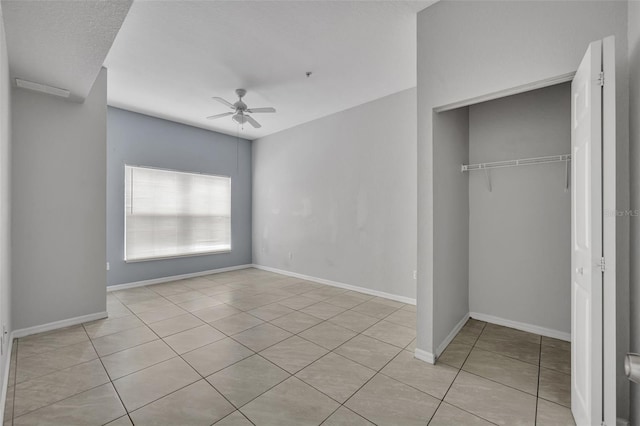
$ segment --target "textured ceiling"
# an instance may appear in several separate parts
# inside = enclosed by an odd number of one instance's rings
[[[121,26],[131,5],[131,0],[94,1],[90,0],[75,1],[29,0],[2,0],[2,14],[4,18],[11,77],[18,78],[71,91],[71,99],[82,100],[87,96],[94,82],[117,33]]]
[[[105,62],[109,72],[108,100],[110,105],[234,135],[254,139],[415,86],[416,82],[416,13],[435,1],[174,1],[166,2],[137,0],[132,6]],[[235,88],[245,88],[248,92],[244,100],[251,107],[275,106],[277,113],[253,115],[264,127],[255,130],[247,124],[241,130],[228,116],[211,122],[204,117],[229,111],[226,107],[212,100],[211,96],[219,96],[235,103]],[[314,72],[308,79],[304,73],[308,71]]]

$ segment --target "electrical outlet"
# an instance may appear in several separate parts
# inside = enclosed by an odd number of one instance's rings
[[[415,269],[413,272],[413,279],[416,280],[417,278],[417,272]]]
[[[106,262],[106,270],[109,271],[110,269],[110,263],[108,262]]]

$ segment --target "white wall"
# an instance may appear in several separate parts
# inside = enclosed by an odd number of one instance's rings
[[[415,299],[415,282],[413,278],[416,255],[416,165],[415,160],[416,126],[415,89],[410,89],[345,111],[307,123],[253,142],[253,263]]]
[[[20,329],[89,314],[104,312],[106,308],[106,106],[107,72],[102,69],[85,103],[75,103],[51,96],[16,88],[12,92],[12,269],[13,279],[12,286],[13,328]]]
[[[627,209],[629,201],[628,178],[628,147],[627,2],[551,2],[525,1],[509,2],[441,1],[418,13],[418,218],[418,325],[417,348],[430,353],[439,345],[434,336],[447,333],[434,333],[431,306],[434,294],[434,229],[440,225],[434,222],[434,165],[439,159],[434,157],[432,115],[433,108],[454,103],[574,72],[590,42],[611,35],[616,35],[617,63],[617,76],[618,209]],[[628,257],[629,233],[628,218],[620,218],[617,224],[617,266],[619,327],[618,347],[619,361],[619,415],[625,417],[628,410],[627,383],[622,374],[622,356],[626,353],[628,340]]]
[[[11,160],[10,139],[11,135],[10,128],[10,84],[7,53],[4,28],[4,22],[0,18],[0,328],[3,324],[9,333],[12,329],[11,320],[11,275],[10,271],[11,265],[11,249],[10,245],[11,231],[10,215],[11,211],[10,207],[11,185],[10,187]],[[3,397],[0,401],[0,413],[4,407],[4,396],[6,392],[4,385],[6,379],[5,374],[9,372],[4,369],[8,362],[9,354],[7,350],[9,345],[9,335],[4,335],[2,339],[2,354],[0,358],[0,386],[4,386],[1,392]]]
[[[541,165],[494,170],[490,172],[492,192],[488,190],[484,172],[469,172],[470,246],[469,286],[470,290],[470,311],[535,326],[570,335],[571,329],[571,302],[570,298],[571,264],[570,191],[566,189],[566,166],[564,162]],[[475,105],[469,107],[469,162],[476,163],[566,154],[571,152],[571,88],[569,82],[559,85]]]
[[[439,159],[434,165],[434,217],[439,225],[434,231],[434,245],[439,248],[434,254],[434,299],[433,312],[434,329],[440,334],[435,338],[441,343],[455,327],[469,312],[469,180],[467,174],[461,173],[460,166],[469,162],[469,108],[461,108],[455,110],[434,114],[434,155]]]
[[[640,207],[640,78],[640,1],[629,1],[628,15],[630,96],[630,131],[631,211],[638,211]],[[631,278],[630,282],[631,302],[631,352],[640,353],[640,217],[636,215],[631,217]],[[631,384],[631,415],[632,425],[640,426],[640,384]]]

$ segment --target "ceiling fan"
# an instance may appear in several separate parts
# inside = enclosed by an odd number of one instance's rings
[[[222,98],[218,97],[212,97],[217,101],[231,108],[235,112],[228,112],[206,117],[208,119],[215,119],[231,115],[233,115],[232,119],[239,124],[250,123],[255,128],[260,128],[261,126],[255,119],[247,113],[275,113],[276,111],[274,107],[253,108],[249,108],[242,100],[246,93],[246,89],[236,89],[235,92],[239,98],[238,101],[233,104]]]

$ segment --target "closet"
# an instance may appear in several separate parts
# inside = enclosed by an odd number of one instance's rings
[[[448,343],[451,326],[467,313],[474,318],[569,340],[571,327],[571,193],[570,189],[571,113],[571,83],[563,83],[539,89],[443,112],[434,112],[433,178],[434,182],[434,341]]]

